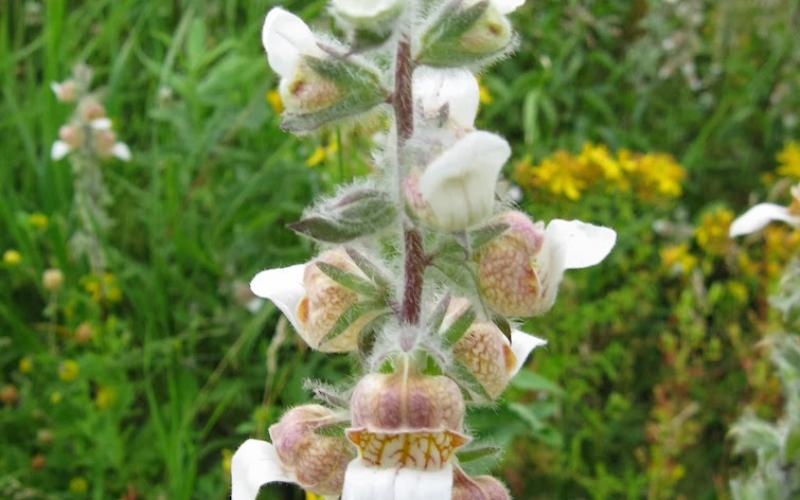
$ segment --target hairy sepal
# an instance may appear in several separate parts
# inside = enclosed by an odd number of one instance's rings
[[[379,313],[387,308],[383,302],[373,300],[354,304],[341,315],[328,333],[323,338],[320,342],[320,345],[327,344],[340,335],[347,331],[350,326],[366,314],[373,313]],[[369,322],[362,330],[372,327],[372,322]]]
[[[395,220],[397,213],[390,196],[384,192],[374,189],[363,188],[347,193],[315,210],[302,220],[289,225],[289,228],[302,235],[322,243],[346,243],[361,237],[373,234],[392,224]]]

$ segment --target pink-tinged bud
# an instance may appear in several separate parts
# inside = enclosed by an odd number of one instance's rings
[[[559,285],[556,283],[547,283],[540,279],[539,256],[543,246],[545,235],[545,226],[541,223],[534,223],[522,212],[507,212],[499,217],[497,222],[502,222],[509,226],[505,232],[482,247],[477,255],[479,287],[483,298],[496,312],[506,316],[532,316],[545,311],[552,305],[547,287]]]
[[[83,131],[79,126],[73,125],[65,125],[59,128],[59,136],[60,140],[67,144],[70,149],[73,150],[80,147],[84,137]]]
[[[282,100],[286,109],[293,112],[309,113],[322,110],[331,106],[341,99],[342,93],[338,87],[332,82],[319,76],[301,61],[292,80],[282,80],[280,87],[280,92]]]
[[[352,448],[345,438],[318,434],[318,429],[337,423],[338,419],[332,411],[320,405],[304,405],[288,411],[277,424],[272,425],[269,429],[271,439],[282,465],[296,476],[298,483],[304,488],[323,495],[339,495],[342,489],[346,467],[353,456]]]
[[[77,97],[77,86],[73,80],[67,80],[67,81],[60,83],[55,82],[51,83],[51,87],[56,97],[60,102],[67,103],[74,102]]]
[[[385,467],[400,466],[428,470],[439,469],[449,462],[456,449],[469,442],[469,438],[463,434],[463,422],[465,406],[459,387],[449,378],[441,376],[428,376],[417,373],[406,361],[402,369],[392,374],[368,374],[357,384],[351,400],[352,428],[347,431],[347,436],[359,449],[361,458],[369,464]]]
[[[497,398],[505,389],[509,382],[516,364],[516,358],[512,350],[510,341],[493,322],[482,320],[476,320],[454,346],[453,351],[454,357],[464,365],[481,385],[488,395],[493,399]],[[442,325],[442,329],[446,330],[470,305],[467,299],[458,298],[452,300]]]
[[[81,120],[82,121],[88,123],[106,117],[106,112],[103,105],[93,97],[87,97],[82,99],[78,106],[78,114]]]
[[[334,249],[325,252],[306,266],[303,278],[303,284],[306,294],[297,306],[297,316],[302,330],[301,334],[311,347],[326,352],[345,352],[357,349],[358,334],[367,324],[375,318],[376,312],[369,312],[360,316],[342,333],[327,342],[323,342],[324,337],[328,334],[343,314],[360,300],[358,293],[343,286],[332,279],[320,269],[317,263],[322,262],[366,280],[369,280],[343,249]]]
[[[472,478],[468,476],[461,470],[457,468],[454,472],[454,478],[452,500],[510,500],[511,498],[505,486],[498,480],[490,476],[485,475]]]
[[[110,158],[114,153],[114,147],[116,143],[116,136],[114,132],[110,130],[95,130],[93,133],[93,144],[95,152],[100,158]]]

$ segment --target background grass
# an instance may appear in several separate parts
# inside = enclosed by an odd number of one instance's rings
[[[19,401],[0,410],[0,496],[15,498],[142,498],[223,498],[227,493],[225,458],[247,435],[262,436],[286,407],[307,401],[303,379],[346,380],[351,361],[310,352],[287,328],[271,304],[251,315],[237,292],[258,269],[304,261],[314,249],[284,228],[318,194],[366,168],[364,142],[345,134],[339,152],[314,169],[304,164],[318,145],[328,146],[331,137],[294,138],[283,133],[264,95],[277,84],[260,48],[260,25],[272,1],[5,0],[0,12],[0,250],[18,249],[23,262],[0,269],[0,361],[4,382],[18,389]],[[707,376],[690,378],[681,404],[699,401],[711,432],[685,448],[648,435],[647,424],[659,421],[657,387],[682,380],[687,371],[664,362],[663,331],[682,339],[681,320],[696,301],[681,294],[690,285],[657,275],[660,243],[651,223],[683,211],[690,224],[709,206],[744,207],[783,142],[798,134],[798,1],[691,2],[704,16],[699,26],[688,26],[663,1],[536,0],[513,15],[522,42],[516,55],[493,68],[481,79],[494,99],[483,109],[478,126],[507,135],[518,158],[540,158],[561,147],[575,151],[587,140],[644,151],[673,153],[690,173],[683,198],[666,204],[601,193],[571,204],[530,193],[524,205],[540,218],[579,216],[617,227],[623,238],[607,268],[578,275],[553,314],[529,325],[552,340],[550,349],[537,355],[534,371],[517,384],[501,407],[473,415],[472,428],[510,447],[499,469],[519,498],[703,498],[724,497],[729,469],[737,465],[724,444],[725,428],[754,395],[737,359],[712,367],[734,378],[718,413]],[[123,300],[113,304],[92,301],[80,283],[89,268],[70,253],[72,176],[67,163],[49,160],[49,147],[70,111],[53,98],[48,82],[65,79],[74,62],[90,63],[120,137],[133,148],[134,161],[105,166],[115,224],[102,243]],[[712,310],[703,313],[701,344],[718,335],[726,346],[750,346],[747,335],[766,288],[754,283],[745,304],[724,303],[725,327],[714,326]],[[695,90],[680,71],[659,75],[675,54],[664,51],[663,40],[676,32],[700,37],[687,56],[705,83]],[[284,2],[285,6],[325,27],[325,2]],[[42,288],[40,275],[49,266],[65,272],[65,288],[55,299]],[[88,345],[56,332],[56,324],[68,333],[88,321],[96,333]],[[668,447],[670,466],[682,462],[684,473],[665,479],[653,470]],[[56,373],[65,360],[77,360],[81,373],[75,381],[61,381]],[[703,272],[710,282],[728,276],[719,257]],[[31,213],[46,213],[49,225],[39,230],[27,222]],[[730,325],[745,331],[745,340],[730,340]],[[111,405],[97,404],[103,389],[114,395]],[[33,369],[23,374],[19,362],[30,357]],[[509,424],[497,430],[498,414]]]

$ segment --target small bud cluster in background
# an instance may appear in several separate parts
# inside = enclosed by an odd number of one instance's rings
[[[72,236],[71,243],[75,252],[88,258],[93,273],[100,275],[105,267],[105,259],[99,241],[100,235],[112,225],[106,209],[112,201],[103,181],[102,164],[113,158],[125,161],[132,159],[129,147],[118,139],[98,94],[91,91],[92,70],[87,66],[80,64],[75,66],[71,78],[62,82],[53,82],[50,87],[60,103],[75,105],[71,119],[59,129],[58,138],[51,147],[51,158],[56,161],[68,157],[73,171],[74,179],[74,210],[79,229]]]
[[[375,152],[376,171],[372,177],[342,187],[334,196],[320,200],[289,228],[321,245],[324,250],[310,262],[261,272],[251,281],[252,292],[275,303],[309,347],[327,353],[354,353],[362,364],[353,387],[315,389],[320,403],[294,407],[269,431],[271,442],[248,439],[231,458],[233,500],[253,500],[264,483],[292,482],[315,494],[347,500],[416,499],[503,500],[511,498],[503,483],[489,476],[469,476],[463,466],[474,458],[494,455],[497,451],[478,444],[464,423],[469,407],[493,404],[524,365],[529,353],[546,342],[518,330],[516,320],[542,315],[553,306],[565,271],[596,265],[608,255],[617,240],[614,230],[575,220],[536,221],[501,200],[500,175],[513,150],[503,137],[474,127],[482,92],[474,74],[513,50],[516,40],[508,15],[525,2],[520,0],[394,1],[333,0],[329,10],[345,38],[315,33],[302,19],[278,7],[269,11],[261,34],[270,67],[277,73],[284,130],[305,134],[375,116],[388,116],[390,127]]]

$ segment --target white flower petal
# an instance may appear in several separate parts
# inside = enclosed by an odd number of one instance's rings
[[[281,8],[277,7],[270,10],[265,20],[262,31],[262,42],[267,54],[269,63],[273,70],[283,78],[288,78],[292,76],[302,55],[308,55],[320,57],[324,54],[318,46],[314,35],[306,23],[297,16]]]
[[[51,150],[51,158],[54,160],[59,160],[65,157],[71,150],[70,146],[66,142],[58,140],[53,143]]]
[[[492,5],[494,5],[501,14],[508,14],[514,11],[525,3],[525,0],[491,0]]]
[[[231,463],[232,500],[255,500],[262,485],[275,482],[296,483],[294,476],[283,469],[273,445],[265,441],[250,439],[242,444],[233,455]]]
[[[511,337],[511,349],[514,354],[516,362],[511,374],[512,378],[524,366],[527,359],[531,352],[538,347],[546,345],[547,341],[518,330],[512,330]]]
[[[62,84],[58,82],[50,82],[50,87],[55,96],[60,99],[61,96]]]
[[[425,471],[406,468],[387,468],[371,467],[365,464],[362,460],[357,458],[349,464],[346,472],[342,500],[419,500],[450,499],[452,495],[453,469],[450,463],[438,471]]]
[[[511,152],[510,145],[501,137],[484,131],[476,131],[468,134],[430,164],[421,177],[419,187],[423,199],[429,206],[438,226],[446,230],[457,231],[482,221],[492,213],[497,179],[504,163],[509,159]]]
[[[545,244],[556,245],[565,253],[564,262],[564,269],[578,269],[593,266],[602,261],[610,252],[616,242],[616,232],[609,228],[590,224],[577,220],[569,221],[554,219],[548,225],[546,231]]]
[[[130,161],[132,157],[131,152],[129,148],[126,144],[121,142],[116,142],[112,148],[112,155],[123,161]]]
[[[397,7],[401,2],[398,0],[332,0],[333,8],[348,18],[369,20],[371,18],[375,18],[388,12]]]
[[[100,118],[92,121],[89,125],[95,130],[110,130],[112,126],[112,121],[108,118]]]
[[[777,220],[786,222],[795,226],[800,226],[800,216],[792,215],[786,207],[770,203],[762,203],[754,206],[733,221],[730,227],[730,236],[735,237],[753,233],[765,228],[770,222]]]
[[[254,314],[258,312],[264,305],[266,301],[260,298],[254,298],[248,302],[245,307],[250,312]]]
[[[414,73],[413,78],[414,94],[420,103],[424,117],[428,119],[433,119],[439,116],[442,109],[447,107],[450,119],[459,127],[467,129],[473,128],[475,119],[479,108],[480,96],[479,86],[476,78],[471,72],[463,69],[436,69],[422,65]]]
[[[298,333],[302,336],[303,332],[297,316],[297,308],[299,303],[305,295],[305,290],[303,286],[303,277],[306,264],[298,264],[290,267],[266,270],[257,274],[251,282],[250,286],[253,293],[257,296],[271,300],[284,314]]]

